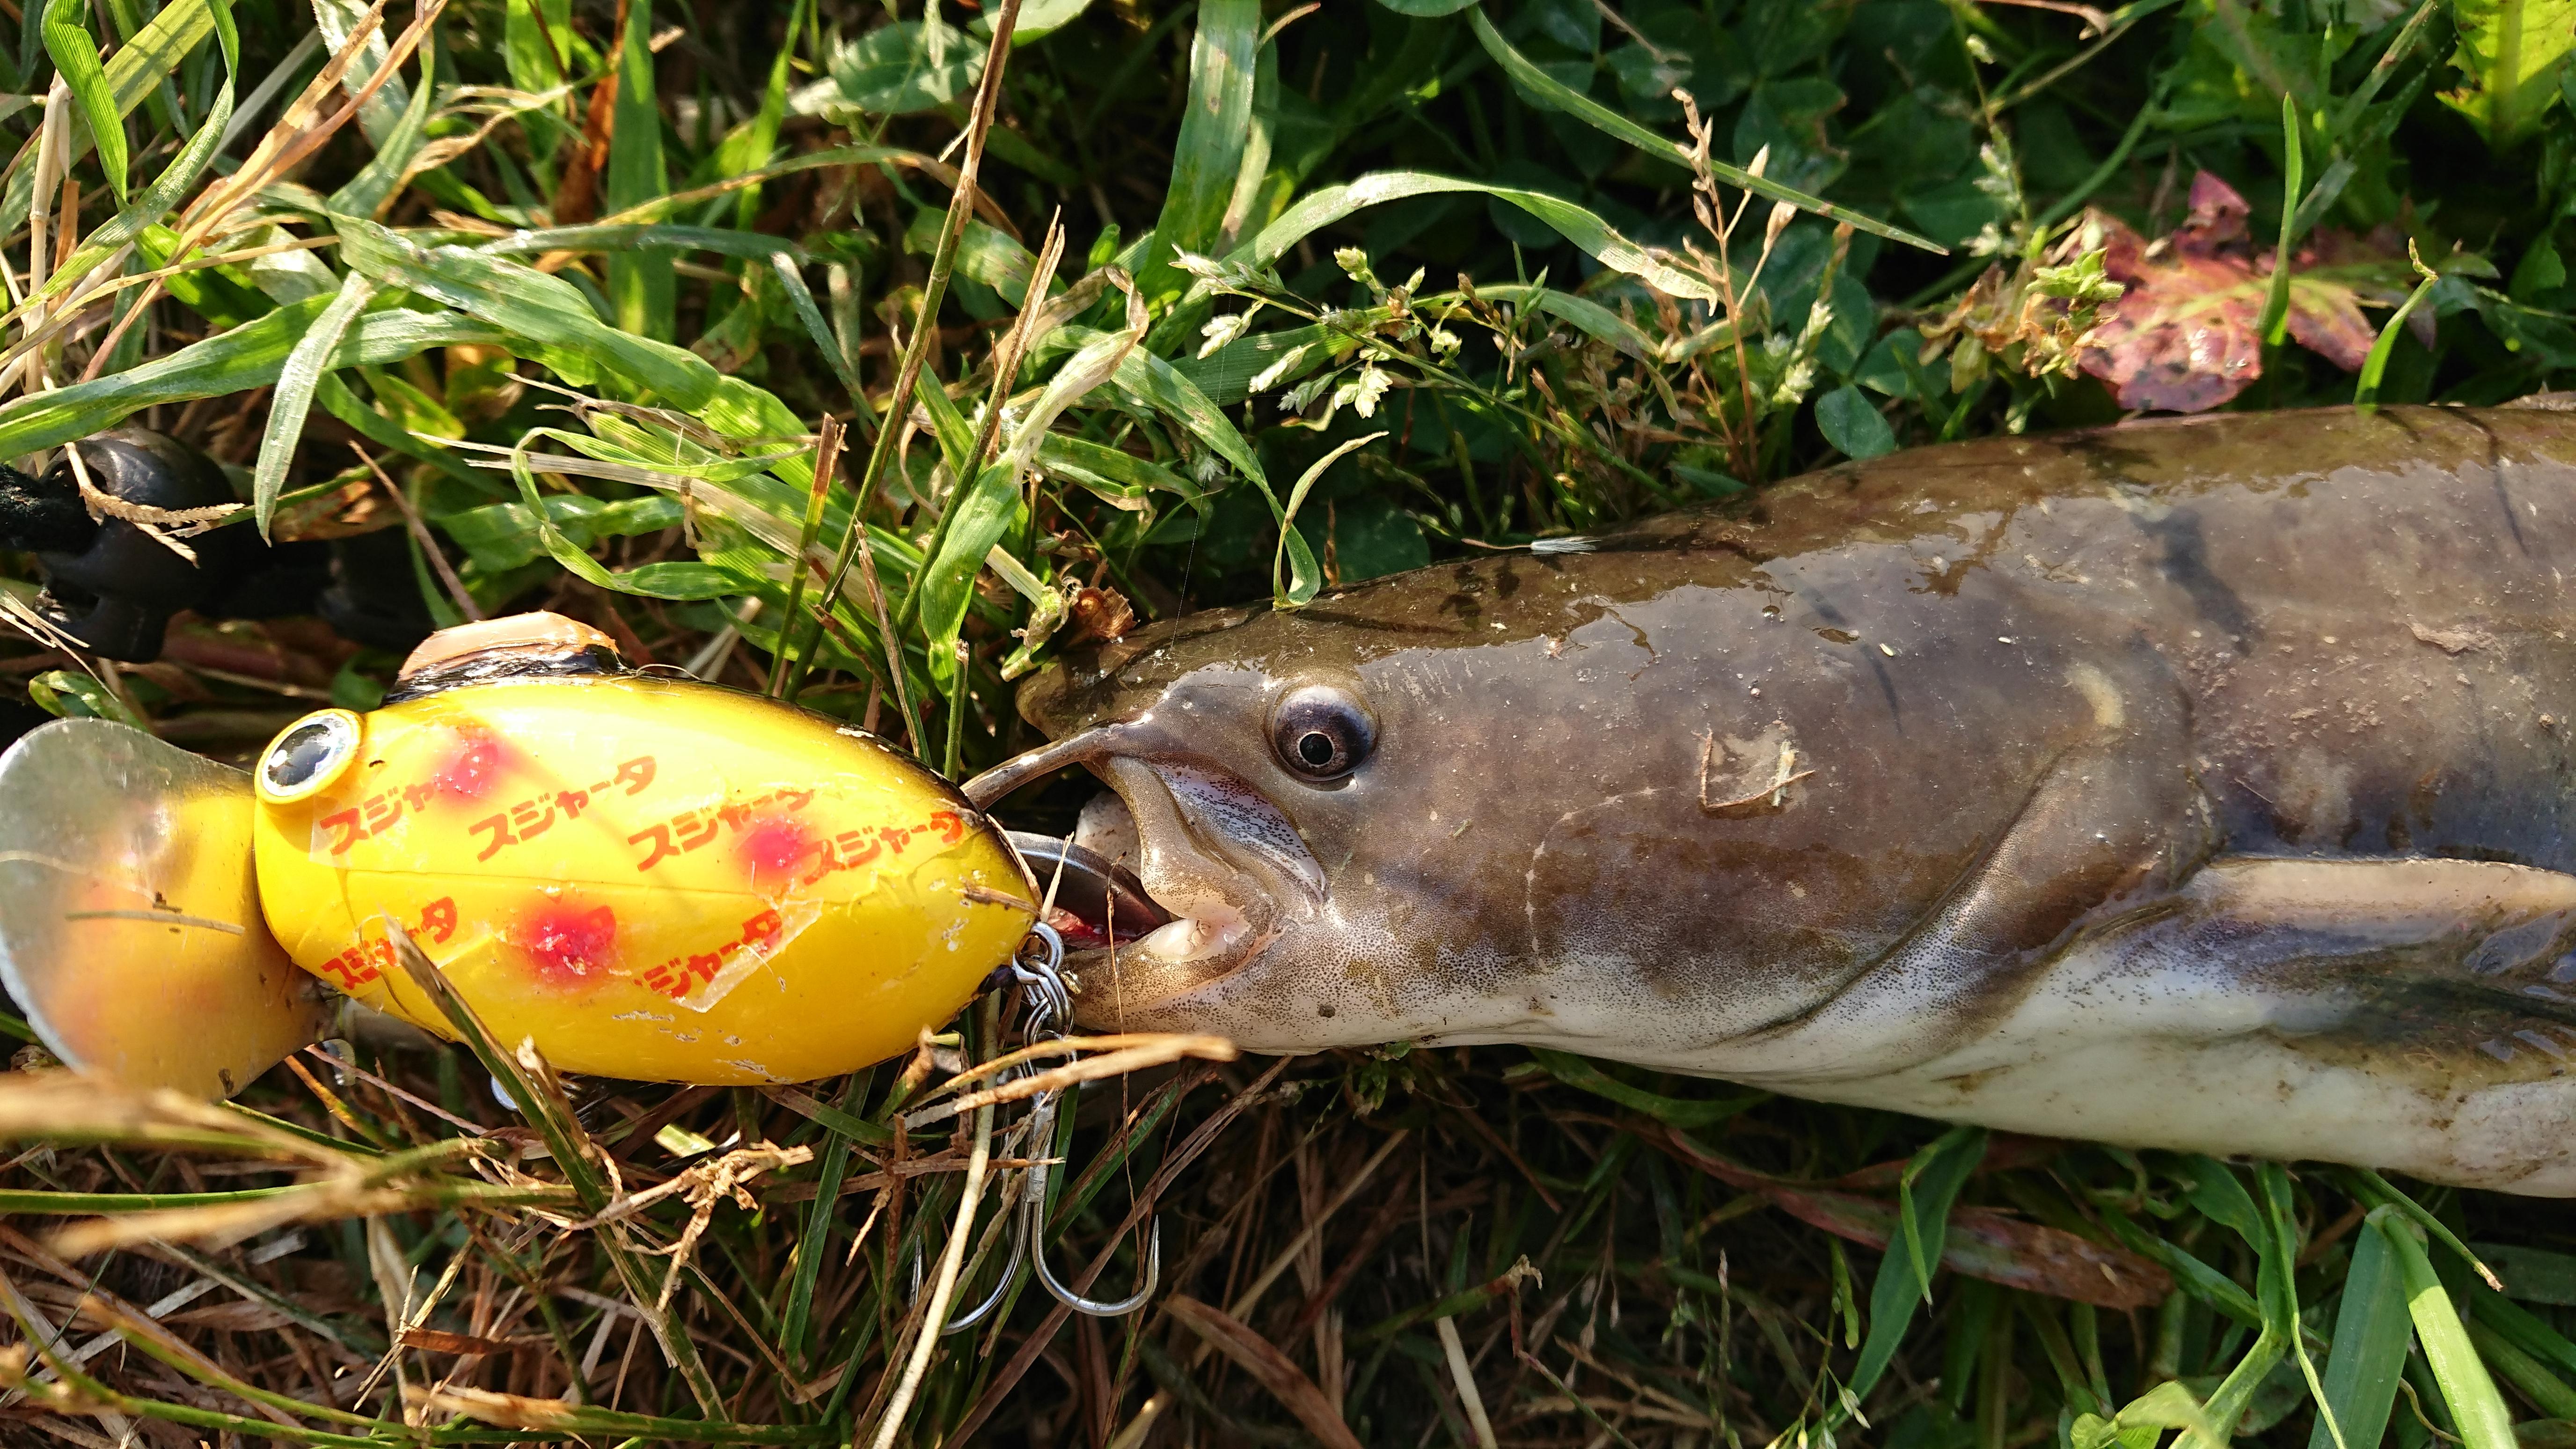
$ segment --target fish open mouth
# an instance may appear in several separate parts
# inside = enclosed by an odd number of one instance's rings
[[[1055,897],[1048,916],[1086,979],[1085,1014],[1107,1020],[1122,1006],[1147,1006],[1211,984],[1248,964],[1288,923],[1323,907],[1325,874],[1286,815],[1260,791],[1233,774],[1164,750],[1139,721],[1095,727],[1028,753],[966,783],[968,797],[986,806],[1019,785],[1069,763],[1085,764],[1111,788],[1086,806],[1069,840],[1013,833],[1042,895],[1053,885]]]

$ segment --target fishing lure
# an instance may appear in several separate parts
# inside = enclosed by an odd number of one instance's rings
[[[48,1048],[74,1067],[205,1096],[229,1095],[289,1053],[325,1034],[335,994],[449,1038],[449,1021],[397,962],[397,932],[419,948],[504,1044],[528,1040],[565,1071],[728,1086],[804,1080],[847,1072],[896,1054],[955,1013],[1028,937],[1038,909],[1028,873],[1003,834],[942,779],[871,735],[754,695],[625,666],[604,634],[557,615],[531,614],[446,630],[420,645],[376,711],[321,710],[281,731],[243,774],[118,723],[83,718],[45,724],[0,756],[0,974]]]

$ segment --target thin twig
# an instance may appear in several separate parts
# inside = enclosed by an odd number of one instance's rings
[[[843,426],[827,414],[818,426],[807,512],[791,567],[791,582],[778,633],[780,647],[773,654],[771,671],[764,692],[774,699],[782,693],[788,659],[786,645],[799,615],[808,572],[806,559],[819,533],[830,486],[838,470]]]
[[[361,445],[351,442],[351,448],[383,487],[403,516],[407,529],[460,612],[470,621],[481,622],[486,617],[433,537],[419,512],[402,488]]]

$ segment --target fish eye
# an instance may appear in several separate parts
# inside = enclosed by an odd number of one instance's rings
[[[1336,779],[1352,771],[1368,757],[1374,745],[1375,723],[1363,703],[1348,690],[1333,684],[1307,684],[1290,690],[1272,712],[1273,748],[1281,764],[1292,772],[1316,781]]]

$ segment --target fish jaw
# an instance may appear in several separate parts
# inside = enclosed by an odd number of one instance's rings
[[[1074,841],[1134,870],[1146,893],[1172,919],[1139,938],[1074,954],[1075,971],[1096,981],[1115,977],[1114,991],[1087,992],[1080,1002],[1080,1016],[1091,1025],[1139,1011],[1158,1014],[1250,965],[1292,921],[1317,915],[1329,899],[1325,873],[1285,814],[1262,793],[1230,773],[1206,765],[1119,755],[1088,762],[1113,791],[1088,807]],[[1102,937],[1116,936],[1115,922],[1103,922]]]

